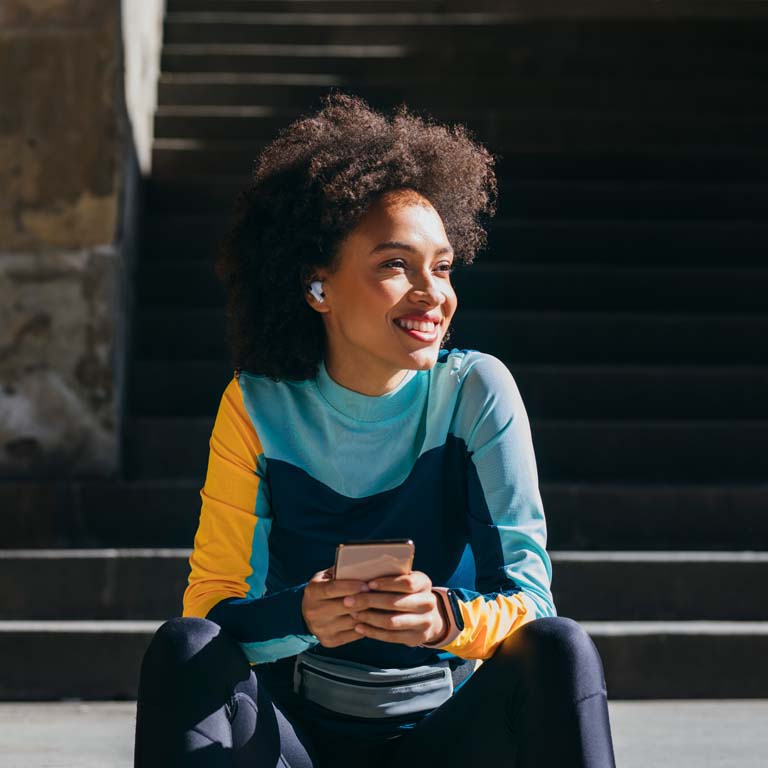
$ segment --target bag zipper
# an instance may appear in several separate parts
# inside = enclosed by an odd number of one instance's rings
[[[305,668],[310,672],[323,677],[352,685],[356,685],[364,687],[401,687],[420,682],[443,678],[444,674],[440,671],[436,672],[427,673],[421,676],[396,683],[381,681],[360,681],[356,680],[352,681],[348,678],[331,674],[327,672],[319,670],[303,662],[299,662],[299,669]]]

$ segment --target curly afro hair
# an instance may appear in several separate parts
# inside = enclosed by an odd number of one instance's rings
[[[250,184],[238,196],[233,224],[216,257],[215,272],[224,285],[227,298],[227,336],[234,368],[279,379],[305,380],[314,377],[325,350],[325,330],[321,315],[309,306],[304,296],[314,269],[325,268],[332,274],[338,266],[337,247],[357,224],[370,205],[386,191],[412,189],[427,199],[440,215],[457,265],[471,265],[478,250],[486,246],[488,237],[479,219],[496,213],[497,182],[493,167],[495,159],[461,124],[445,126],[411,112],[401,103],[390,118],[375,110],[359,97],[334,91],[322,97],[322,107],[314,116],[302,117],[279,131],[277,136],[259,155]]]

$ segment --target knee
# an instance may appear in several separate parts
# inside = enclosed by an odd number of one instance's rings
[[[520,629],[529,645],[535,647],[538,656],[549,663],[555,663],[558,659],[563,659],[574,665],[585,666],[592,663],[597,655],[597,650],[593,640],[581,624],[571,618],[559,616],[536,619],[524,625]]]
[[[220,633],[220,627],[209,620],[193,617],[175,617],[164,622],[154,634],[145,654],[145,658],[163,665],[175,667],[185,664],[200,651]]]
[[[166,621],[158,628],[145,652],[141,666],[141,678],[149,684],[150,678],[161,685],[178,684],[189,678],[205,678],[208,673],[215,671],[215,675],[230,673],[240,678],[249,666],[238,644],[221,630],[217,624],[209,620],[195,617],[176,617]]]
[[[601,659],[594,642],[582,625],[572,618],[556,616],[536,619],[525,624],[502,643],[498,651],[502,657],[513,659],[516,665],[527,673],[526,677],[537,686],[571,688],[574,695],[586,695],[606,686]]]

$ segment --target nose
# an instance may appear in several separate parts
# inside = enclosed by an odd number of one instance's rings
[[[418,277],[413,279],[413,291],[423,301],[428,299],[430,306],[441,305],[447,298],[442,286],[439,283],[431,271],[419,273]]]

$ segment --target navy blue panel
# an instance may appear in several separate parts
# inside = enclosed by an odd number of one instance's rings
[[[471,543],[477,568],[476,589],[483,593],[516,590],[519,585],[505,573],[505,563],[500,531],[492,519],[475,465],[470,458],[467,463],[467,490],[470,503],[468,517]]]
[[[364,498],[350,498],[339,494],[290,463],[267,459],[273,508],[273,519],[269,543],[270,562],[266,585],[268,594],[310,579],[314,573],[333,566],[340,529],[347,532],[347,539],[411,538],[415,545],[414,569],[427,573],[435,586],[475,588],[475,566],[469,544],[467,482],[468,458],[464,441],[450,434],[444,445],[426,452],[417,460],[410,475],[399,487]],[[433,649],[416,649],[403,645],[364,638],[337,648],[315,647],[314,652],[383,667],[418,664],[434,656]]]

